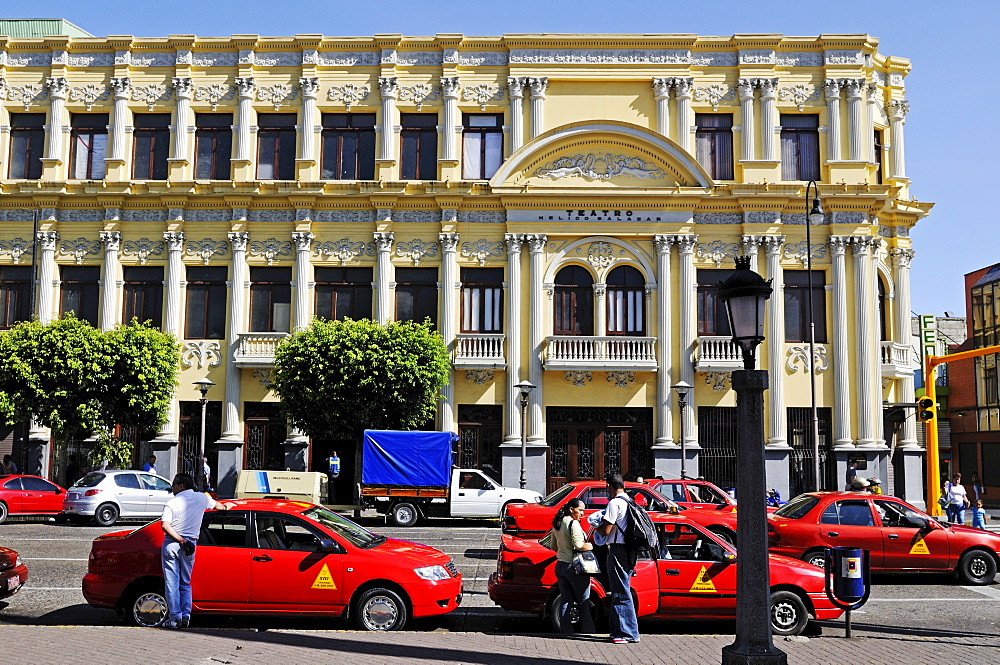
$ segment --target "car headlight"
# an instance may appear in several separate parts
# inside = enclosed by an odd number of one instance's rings
[[[432,581],[445,580],[449,579],[452,577],[442,565],[434,565],[432,566],[424,567],[415,569],[414,572],[423,579]]]
[[[15,567],[19,567],[23,565],[23,561],[20,555],[17,555],[15,563]]]

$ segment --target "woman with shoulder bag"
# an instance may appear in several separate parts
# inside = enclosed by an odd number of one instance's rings
[[[563,634],[573,634],[572,618],[574,605],[578,609],[580,632],[587,634],[595,632],[593,621],[588,602],[590,591],[590,576],[586,574],[578,574],[573,565],[574,557],[581,552],[590,552],[594,546],[587,541],[580,522],[584,516],[585,503],[579,499],[572,499],[557,512],[553,522],[553,532],[557,546],[556,573],[561,596],[558,606],[560,610],[560,629]]]

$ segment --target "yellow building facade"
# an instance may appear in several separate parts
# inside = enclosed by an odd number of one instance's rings
[[[522,430],[517,383],[534,383],[527,405],[528,487],[540,490],[618,470],[629,476],[676,475],[683,469],[727,487],[735,483],[735,398],[728,376],[741,365],[715,291],[740,253],[775,287],[758,364],[771,375],[766,399],[768,483],[786,496],[813,488],[809,371],[816,371],[822,486],[837,490],[851,459],[893,486],[896,494],[920,502],[922,455],[911,418],[893,433],[883,427],[882,402],[912,402],[914,357],[909,345],[910,228],[932,208],[909,197],[904,148],[906,59],[883,55],[871,36],[518,35],[487,37],[441,34],[431,37],[225,37],[0,39],[0,277],[7,300],[6,325],[29,315],[32,282],[35,313],[45,322],[71,309],[104,329],[138,315],[177,335],[182,347],[180,386],[169,421],[157,433],[125,432],[137,442],[137,463],[152,452],[165,475],[190,465],[198,449],[199,397],[193,381],[210,378],[207,448],[220,493],[231,492],[240,468],[324,469],[323,460],[334,448],[352,470],[354,442],[311,441],[285,426],[267,384],[277,344],[314,317],[432,318],[452,350],[454,369],[435,426],[461,433],[460,463],[493,471],[508,486],[518,482]],[[43,429],[22,434],[27,466],[61,481],[70,451],[53,450]],[[806,229],[805,185],[816,179],[826,221]],[[683,381],[692,386],[682,410],[670,386]],[[808,354],[809,323],[815,324],[815,354]],[[813,316],[805,306],[812,283]]]

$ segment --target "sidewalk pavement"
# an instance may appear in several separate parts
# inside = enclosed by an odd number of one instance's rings
[[[580,637],[568,639],[552,634],[461,633],[448,631],[373,633],[333,630],[319,631],[219,629],[196,629],[177,631],[125,627],[45,626],[3,624],[0,657],[5,662],[21,665],[65,665],[69,663],[100,663],[104,665],[262,665],[348,662],[352,665],[405,665],[438,663],[472,665],[577,665],[581,663],[621,663],[625,665],[716,665],[721,662],[721,649],[734,640],[729,635],[646,634],[638,644],[614,645],[603,639]],[[825,629],[823,637],[775,639],[775,646],[786,653],[790,665],[826,665],[832,663],[877,663],[887,665],[940,665],[945,662],[967,665],[994,665],[1000,648],[1000,637],[974,632],[943,632],[933,637],[857,631],[853,640],[844,639],[842,625]]]

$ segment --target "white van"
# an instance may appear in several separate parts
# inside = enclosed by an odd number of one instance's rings
[[[282,499],[321,504],[327,500],[328,492],[328,479],[325,473],[315,472],[243,470],[238,471],[235,498],[274,499]]]

